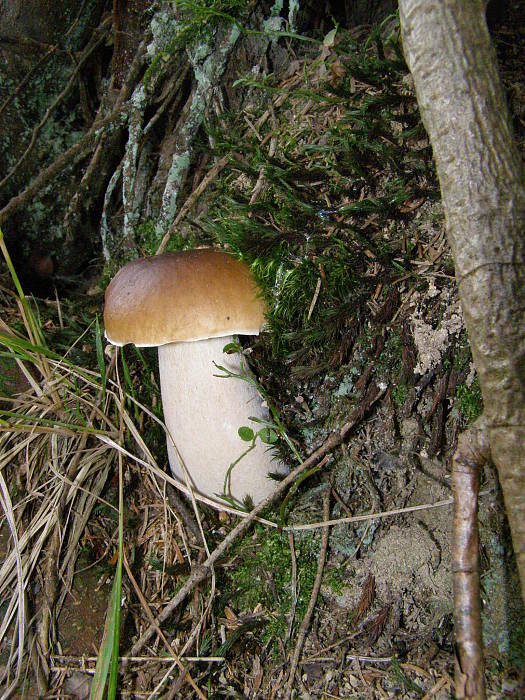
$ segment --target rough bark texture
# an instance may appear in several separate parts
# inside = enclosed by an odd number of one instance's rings
[[[113,19],[114,45],[112,69],[113,88],[119,90],[122,86],[142,38],[143,38],[146,24],[145,16],[149,3],[142,0],[113,0]]]
[[[521,162],[510,132],[507,111],[485,20],[483,3],[479,0],[466,3],[461,0],[401,0],[400,9],[405,55],[413,76],[423,119],[432,143],[441,187],[449,240],[455,260],[457,280],[466,324],[483,395],[491,455],[497,467],[510,523],[522,588],[525,595],[525,239],[525,192]]]

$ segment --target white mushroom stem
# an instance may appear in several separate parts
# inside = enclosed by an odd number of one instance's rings
[[[240,355],[223,353],[224,346],[233,341],[233,336],[189,342],[171,343],[159,347],[159,365],[164,417],[168,431],[167,446],[172,473],[185,484],[184,472],[173,446],[174,442],[187,470],[191,482],[196,491],[213,498],[224,493],[225,478],[229,468],[251,445],[239,438],[238,429],[242,426],[250,426],[255,432],[263,426],[249,420],[250,415],[268,421],[268,411],[255,387],[249,382],[234,378],[222,378],[213,375],[221,374],[214,363],[221,365],[237,375],[241,370]],[[231,471],[230,488],[232,496],[241,501],[248,494],[256,505],[274,490],[276,482],[268,477],[269,472],[286,472],[284,465],[273,459],[267,445],[257,439],[254,448],[247,453]]]

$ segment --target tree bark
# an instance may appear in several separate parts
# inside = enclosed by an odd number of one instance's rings
[[[454,501],[453,542],[452,548],[455,638],[456,638],[455,691],[458,700],[485,700],[484,674],[481,616],[479,564],[478,499],[481,470],[489,455],[488,435],[482,418],[474,426],[459,436],[457,449],[454,455],[451,475]]]
[[[456,275],[465,321],[482,390],[490,453],[497,467],[511,530],[522,589],[525,598],[525,204],[525,191],[521,161],[510,130],[507,110],[484,15],[484,5],[481,0],[400,0],[400,13],[405,56],[413,76],[422,117],[433,147],[442,194],[448,236],[455,262]]]

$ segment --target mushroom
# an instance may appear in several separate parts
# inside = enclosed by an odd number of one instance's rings
[[[232,464],[246,451],[248,446],[238,434],[239,427],[249,425],[249,417],[268,421],[268,410],[254,385],[250,382],[218,376],[218,364],[233,374],[239,374],[245,364],[239,353],[225,354],[222,349],[234,340],[234,335],[258,335],[263,325],[265,306],[247,266],[230,255],[213,249],[199,249],[175,253],[169,253],[130,262],[117,273],[106,289],[104,316],[106,338],[114,345],[158,346],[161,394],[166,427],[169,463],[174,476],[185,483],[186,479],[180,455],[194,490],[213,499],[224,493],[225,479]],[[271,472],[286,473],[285,465],[273,459],[266,445],[257,438],[253,448],[231,469],[228,494],[240,502],[248,495],[257,504],[273,491],[276,482],[267,476]]]

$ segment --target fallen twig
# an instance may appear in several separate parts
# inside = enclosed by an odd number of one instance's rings
[[[317,463],[326,454],[341,443],[347,435],[360,421],[373,404],[382,396],[386,388],[381,389],[373,384],[369,388],[367,395],[360,405],[353,410],[348,420],[340,430],[335,432],[327,439],[325,443],[300,464],[281,482],[277,486],[275,491],[253,509],[250,514],[233,529],[216,549],[212,552],[203,565],[194,570],[184,585],[157,617],[156,624],[160,624],[168,618],[186,598],[193,589],[211,574],[213,565],[221,558],[235,541],[246,532],[261,512],[278,500],[295,481],[300,474]],[[131,649],[130,655],[136,656],[151,637],[155,631],[155,626],[150,625],[144,632]]]
[[[184,679],[188,681],[201,700],[208,700],[202,692],[193,679],[191,675],[184,665],[181,660],[172,647],[161,630],[155,624],[154,617],[150,607],[144,597],[140,588],[133,575],[124,552],[123,561],[128,577],[132,584],[136,594],[151,624],[155,625],[157,633],[160,637],[170,655],[184,675]]]
[[[304,645],[307,633],[315,607],[321,585],[328,545],[329,532],[329,528],[325,527],[322,534],[322,538],[317,570],[308,607],[300,626],[289,675],[285,696],[286,700],[290,700],[296,672]],[[325,520],[329,520],[330,510],[330,486],[325,491],[323,498],[323,516]]]
[[[282,531],[300,531],[318,529],[327,526],[332,527],[338,525],[358,522],[362,522],[415,512],[454,505],[454,500],[451,496],[451,498],[440,500],[440,501],[384,511],[349,517],[328,520],[319,522],[293,525],[284,527]],[[488,495],[491,491],[483,491],[478,495],[483,496]],[[273,522],[272,526],[277,527]]]

